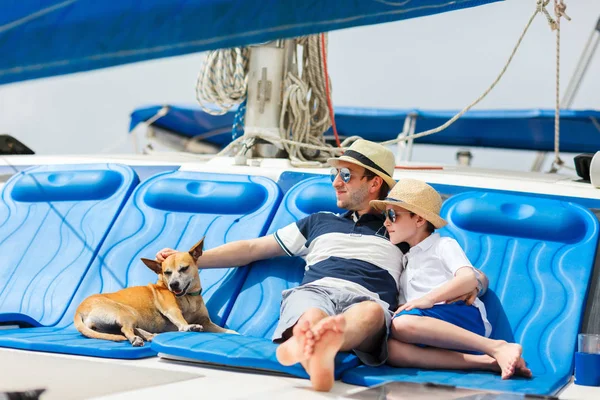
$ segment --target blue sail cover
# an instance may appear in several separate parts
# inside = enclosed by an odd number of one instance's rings
[[[96,69],[139,61],[179,55],[214,49],[233,47],[357,26],[381,23],[417,17],[487,4],[501,0],[257,0],[104,0],[1,0],[0,5],[0,84]]]
[[[519,110],[482,110],[470,111],[445,130],[435,134],[416,139],[414,143],[517,149],[543,151],[554,151],[554,110],[534,109],[521,109]],[[356,135],[375,141],[384,141],[396,138],[402,129],[405,118],[409,115],[416,115],[416,133],[438,127],[453,117],[459,111],[450,111],[407,109],[400,110],[335,107],[335,118],[339,135],[346,137]],[[198,106],[169,106],[169,112],[163,117],[157,120],[153,125],[188,137],[205,137],[205,141],[221,146],[228,144],[232,140],[231,129],[234,118],[235,110],[221,116],[213,116],[204,112]],[[561,110],[561,123],[560,150],[566,152],[593,152],[600,151],[600,110]],[[138,124],[152,118],[163,106],[151,106],[135,110],[131,116],[130,131]]]

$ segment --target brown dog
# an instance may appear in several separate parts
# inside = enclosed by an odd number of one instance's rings
[[[92,338],[120,341],[129,340],[133,346],[143,346],[144,340],[149,341],[158,333],[170,331],[196,331],[236,333],[235,331],[222,328],[211,321],[205,304],[201,295],[201,285],[198,271],[197,262],[202,253],[203,239],[186,252],[178,252],[169,256],[162,264],[154,260],[141,258],[145,265],[158,274],[157,284],[127,288],[114,293],[92,295],[84,300],[77,308],[74,319],[75,326],[83,335]]]

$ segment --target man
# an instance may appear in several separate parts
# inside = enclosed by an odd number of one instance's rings
[[[277,350],[277,358],[284,366],[300,362],[310,377],[313,388],[320,391],[329,391],[334,383],[334,358],[338,351],[354,351],[366,365],[380,365],[387,360],[387,338],[393,310],[397,308],[398,290],[403,254],[399,246],[393,245],[385,236],[384,218],[381,214],[372,212],[369,201],[385,198],[389,190],[395,183],[392,177],[395,165],[393,153],[381,145],[358,139],[341,157],[328,160],[332,167],[332,184],[336,192],[337,206],[349,211],[343,214],[316,213],[278,230],[275,234],[256,239],[232,242],[204,252],[199,259],[199,268],[209,268],[246,265],[258,260],[285,255],[303,257],[307,264],[304,278],[300,286],[283,292],[279,323],[272,340],[281,344]],[[164,248],[156,255],[160,263],[174,250]]]

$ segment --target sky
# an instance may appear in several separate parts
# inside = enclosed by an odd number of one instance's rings
[[[333,87],[332,99],[335,106],[393,108],[460,109],[478,97],[498,75],[535,7],[536,0],[509,0],[489,5],[416,19],[330,32],[328,65]],[[40,154],[88,154],[130,152],[132,148],[128,133],[129,115],[135,108],[166,103],[193,104],[195,83],[204,53],[188,55],[0,86],[0,133],[9,133]],[[510,68],[498,86],[476,109],[553,108],[555,87],[555,37],[544,17],[539,16],[533,24]],[[600,15],[600,0],[567,0],[567,14],[573,18],[571,22],[562,21],[561,62],[561,79],[564,90],[584,47]],[[533,152],[472,149],[474,166],[528,169],[533,159]],[[600,53],[596,55],[573,105],[574,109],[600,109],[600,73]],[[456,148],[441,146],[416,146],[412,158],[418,161],[454,163]]]

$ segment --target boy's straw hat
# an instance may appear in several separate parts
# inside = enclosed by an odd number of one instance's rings
[[[435,228],[441,228],[448,223],[439,215],[442,203],[442,199],[438,192],[425,182],[414,179],[403,178],[399,180],[387,196],[385,200],[374,200],[370,202],[371,207],[382,212],[388,205],[401,207],[422,217],[433,224]]]

